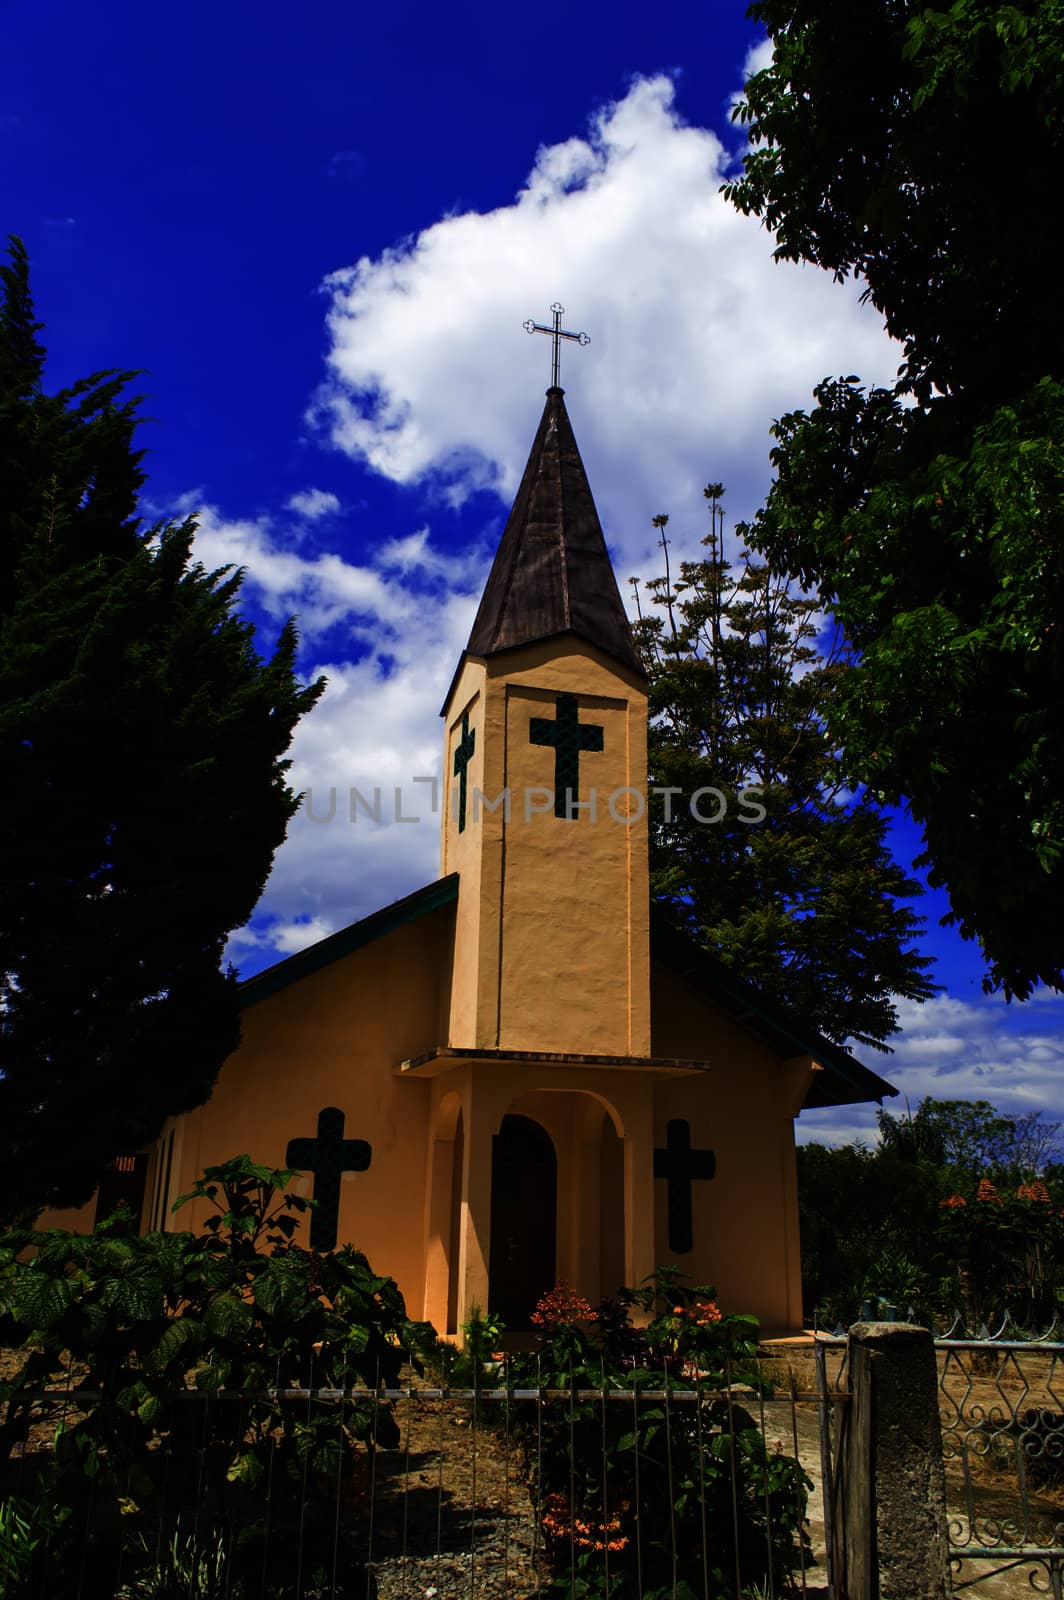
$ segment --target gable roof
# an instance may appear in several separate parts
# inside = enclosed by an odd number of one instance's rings
[[[268,998],[295,983],[438,908],[457,901],[459,876],[452,873],[288,957],[239,984],[240,1005],[246,1008]]]
[[[830,1042],[790,1010],[765,998],[756,987],[736,974],[688,935],[675,928],[660,909],[651,906],[651,954],[703,995],[730,1013],[742,1026],[765,1042],[780,1056],[811,1056],[820,1066],[802,1109],[862,1103],[896,1095],[899,1091],[840,1046]]]
[[[816,1075],[804,1107],[810,1108],[878,1101],[899,1091],[838,1045],[833,1044],[785,1008],[766,1000],[759,991],[669,922],[660,910],[651,906],[651,954],[711,1002],[717,1004],[782,1057],[811,1056],[823,1070]],[[239,983],[241,1008],[253,1006],[363,947],[436,910],[457,901],[459,878],[454,872],[327,937]]]
[[[596,646],[634,672],[643,675],[590,488],[560,387],[547,390],[546,404],[518,492],[504,530],[467,645],[467,653],[482,657],[570,632]]]

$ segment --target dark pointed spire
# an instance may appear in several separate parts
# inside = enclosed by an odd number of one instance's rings
[[[466,649],[470,654],[482,656],[572,632],[637,673],[642,672],[589,485],[559,386],[548,389],[545,408],[518,492],[500,542]]]

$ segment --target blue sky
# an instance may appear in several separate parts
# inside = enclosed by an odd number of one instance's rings
[[[328,696],[296,736],[294,776],[300,789],[403,788],[421,825],[295,821],[253,926],[234,941],[233,956],[247,973],[430,879],[436,871],[435,826],[415,777],[439,772],[439,709],[541,408],[550,351],[520,328],[560,299],[592,345],[565,355],[562,381],[620,578],[656,569],[650,516],[667,509],[682,551],[702,535],[701,484],[721,478],[733,518],[752,514],[768,486],[768,425],[831,372],[889,381],[898,357],[856,290],[804,268],[774,266],[767,234],[729,209],[716,192],[742,149],[727,108],[761,42],[739,3],[518,7],[187,5],[180,10],[42,1],[6,14],[0,70],[0,179],[4,230],[25,238],[56,386],[101,367],[142,367],[152,513],[198,512],[201,559],[247,567],[243,604],[268,645],[285,615],[300,614],[303,671],[329,674]],[[907,1006],[894,1060],[865,1056],[915,1102],[923,1094],[989,1098],[1005,1108],[1064,1114],[1062,1001],[1042,995],[1022,1009],[980,996],[978,953],[935,925],[944,901],[927,897],[928,941],[947,993],[921,1009]],[[869,1136],[870,1110],[802,1117],[802,1137]],[[919,841],[899,817],[896,847],[908,863]]]

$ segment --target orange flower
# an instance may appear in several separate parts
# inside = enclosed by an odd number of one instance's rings
[[[980,1201],[990,1202],[1000,1205],[1001,1201],[996,1187],[986,1178],[982,1178],[979,1184],[976,1199]]]
[[[1040,1180],[1035,1180],[1030,1183],[1021,1184],[1017,1190],[1017,1198],[1023,1199],[1043,1204],[1050,1204],[1050,1195],[1044,1183]]]
[[[549,1327],[594,1321],[596,1315],[591,1306],[583,1297],[577,1294],[563,1282],[540,1298],[530,1320],[537,1326]]]
[[[952,1208],[965,1207],[968,1202],[959,1194],[955,1193],[939,1201],[940,1208]]]
[[[628,1538],[621,1532],[622,1524],[619,1516],[600,1521],[572,1515],[565,1495],[554,1493],[547,1497],[546,1508],[541,1519],[547,1537],[558,1540],[571,1540],[576,1549],[621,1551],[628,1545]]]

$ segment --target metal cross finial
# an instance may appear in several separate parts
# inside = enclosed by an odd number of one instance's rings
[[[526,320],[523,325],[525,331],[529,333],[540,332],[551,336],[553,341],[552,370],[552,387],[559,388],[560,358],[560,341],[565,339],[586,347],[590,342],[590,336],[585,332],[576,333],[564,330],[561,326],[561,318],[564,313],[564,307],[558,303],[554,303],[550,308],[553,315],[553,326],[540,325],[531,319]]]

